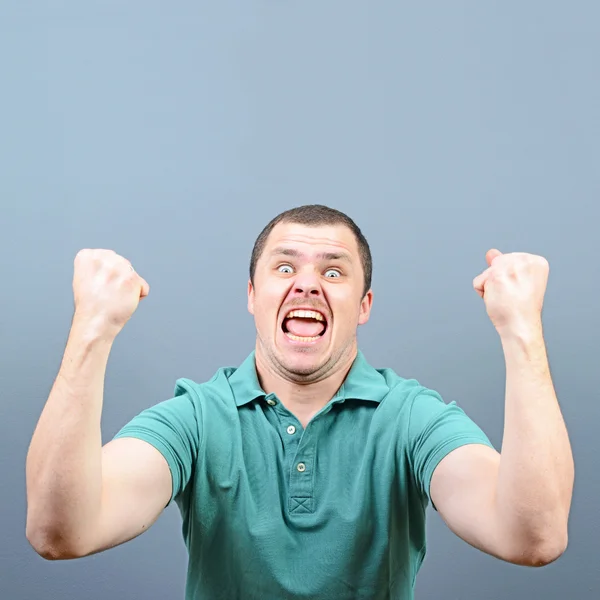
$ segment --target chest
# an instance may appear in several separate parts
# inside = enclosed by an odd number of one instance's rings
[[[224,421],[206,428],[202,457],[196,469],[194,485],[197,495],[220,511],[230,512],[241,511],[246,519],[266,514],[279,515],[292,526],[294,518],[303,515],[313,515],[313,520],[303,517],[313,525],[321,520],[338,518],[346,522],[358,519],[364,514],[385,516],[390,509],[390,502],[401,503],[405,484],[409,484],[401,431],[391,423],[378,421],[373,407],[358,405],[338,410],[334,407],[325,413],[316,415],[305,427],[297,417],[282,406],[262,410],[255,408],[239,412],[236,419]],[[298,526],[303,527],[301,518]]]
[[[184,530],[193,560],[202,565],[205,577],[220,573],[219,586],[226,582],[243,582],[244,591],[266,585],[277,592],[262,593],[262,597],[292,597],[292,590],[300,597],[373,598],[386,597],[393,581],[411,581],[411,535],[424,528],[410,517],[424,514],[412,491],[401,433],[389,419],[378,419],[370,406],[357,406],[316,416],[305,428],[288,410],[240,411],[239,415],[205,424],[205,434],[193,478],[189,504],[185,504]],[[236,597],[237,588],[228,597]]]

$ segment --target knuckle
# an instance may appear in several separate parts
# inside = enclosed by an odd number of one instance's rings
[[[127,259],[122,257],[121,256],[118,265],[119,263],[119,269],[123,271],[125,273],[129,275],[134,273],[131,262]]]
[[[74,261],[76,262],[80,262],[88,257],[92,251],[88,248],[84,248],[82,249],[81,249],[76,253]]]

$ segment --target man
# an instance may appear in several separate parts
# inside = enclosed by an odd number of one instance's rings
[[[519,565],[544,566],[565,551],[574,472],[570,445],[550,377],[542,333],[541,314],[549,267],[543,257],[488,251],[488,268],[473,281],[499,334],[506,359],[506,408],[502,454],[497,453],[479,427],[454,403],[446,404],[439,394],[388,369],[373,369],[357,347],[356,328],[368,321],[372,305],[371,256],[366,239],[350,217],[327,207],[311,204],[278,215],[258,236],[251,258],[248,305],[257,327],[256,348],[239,368],[221,368],[210,381],[199,384],[184,378],[176,382],[174,397],[140,413],[102,448],[100,427],[104,374],[112,342],[150,288],[125,259],[107,250],[83,250],[76,256],[74,268],[75,313],[61,368],[33,436],[27,459],[27,537],[38,553],[49,560],[80,557],[121,544],[147,530],[173,499],[179,506],[190,557],[186,599],[236,599],[333,598],[337,599],[412,599],[415,579],[425,554],[425,509],[429,500],[455,534],[486,553]]]

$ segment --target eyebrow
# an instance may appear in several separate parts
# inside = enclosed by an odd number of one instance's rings
[[[325,252],[317,254],[316,258],[329,261],[340,260],[350,263],[353,263],[350,255],[344,252]],[[300,258],[304,257],[304,254],[294,249],[283,247],[279,247],[274,249],[271,253],[272,256],[282,255],[296,258]]]

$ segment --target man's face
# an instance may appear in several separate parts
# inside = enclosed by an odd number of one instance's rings
[[[369,317],[372,301],[371,290],[363,297],[364,275],[356,240],[351,230],[343,225],[313,227],[292,223],[278,223],[270,234],[262,254],[257,262],[253,285],[249,281],[248,296],[248,310],[254,315],[257,331],[257,355],[280,375],[291,380],[321,380],[339,364],[353,357],[357,349],[356,336],[357,325],[366,323]]]

